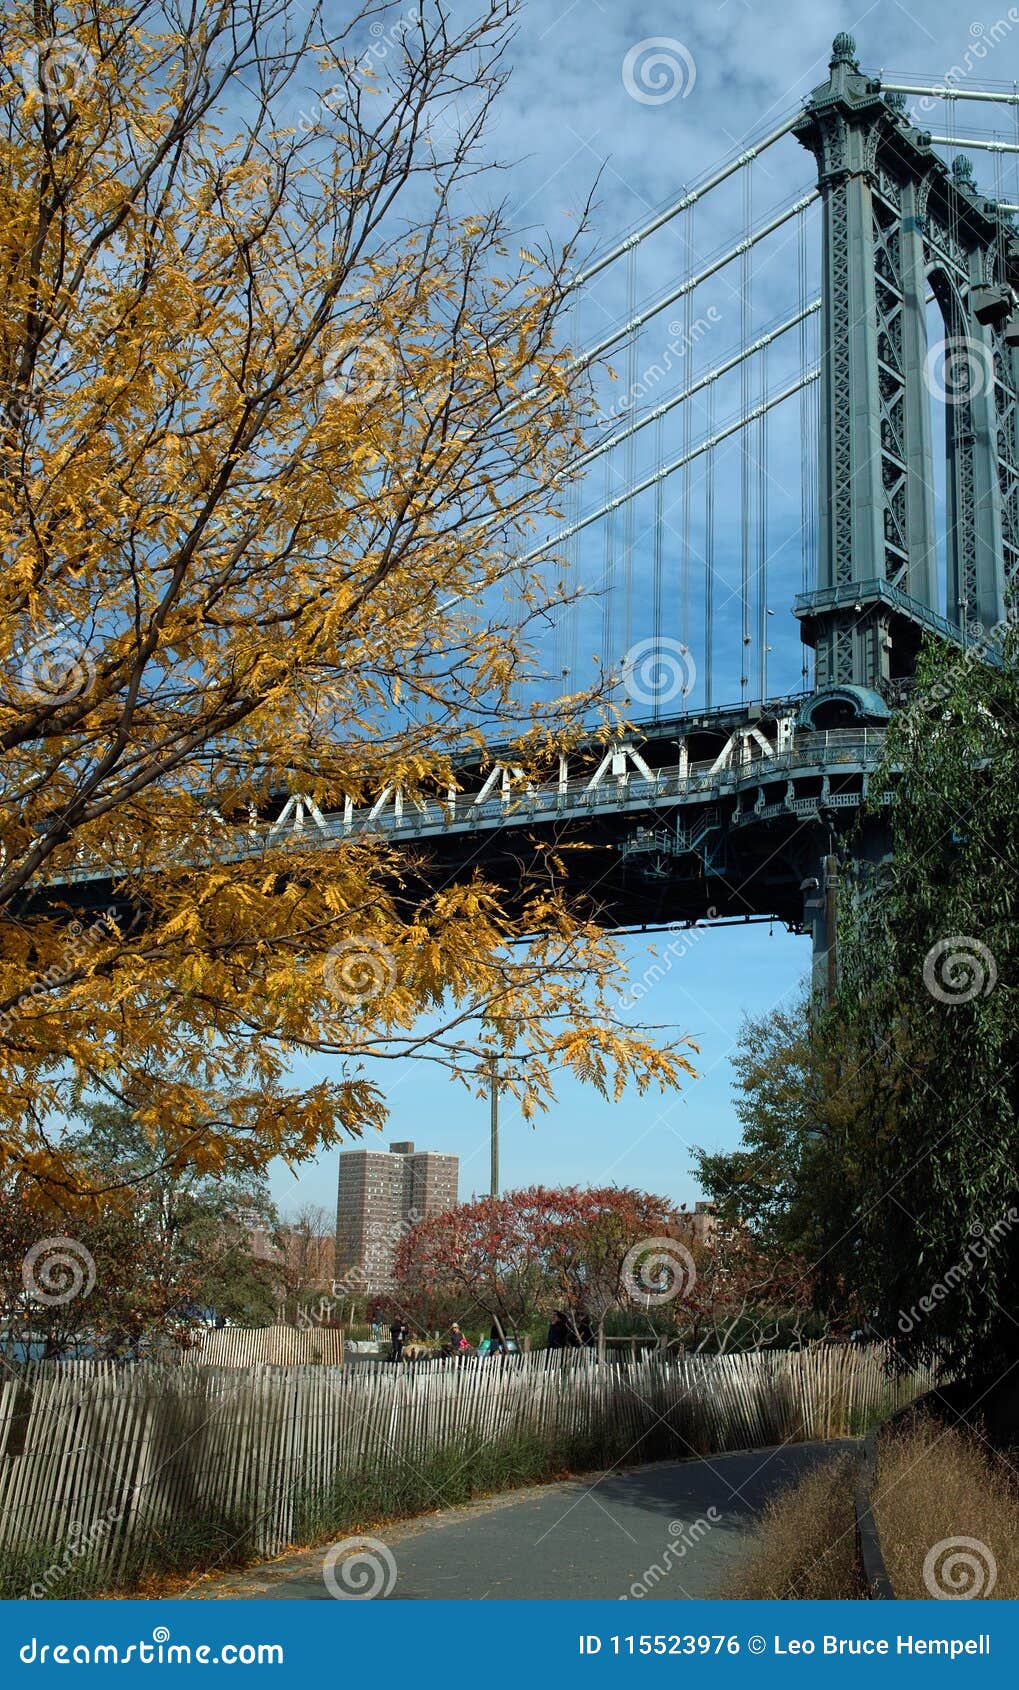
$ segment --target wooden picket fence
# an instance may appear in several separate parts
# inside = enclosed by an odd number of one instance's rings
[[[0,1551],[84,1544],[111,1577],[138,1551],[182,1522],[210,1522],[218,1537],[240,1539],[255,1553],[271,1556],[293,1542],[302,1504],[350,1476],[379,1475],[434,1453],[538,1436],[556,1450],[599,1448],[634,1461],[852,1434],[930,1386],[926,1373],[891,1384],[881,1351],[833,1347],[805,1351],[704,1357],[651,1353],[603,1366],[589,1352],[352,1368],[321,1366],[255,1367],[123,1365],[104,1362],[32,1363],[0,1386]]]
[[[230,1328],[210,1329],[203,1332],[198,1347],[187,1354],[187,1360],[209,1365],[233,1368],[247,1368],[258,1365],[287,1366],[310,1364],[342,1365],[344,1358],[344,1331],[315,1325],[305,1328],[281,1324],[257,1329]]]

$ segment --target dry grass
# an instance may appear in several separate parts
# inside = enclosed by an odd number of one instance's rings
[[[864,1594],[856,1566],[853,1491],[858,1462],[846,1454],[820,1467],[778,1496],[765,1509],[760,1524],[723,1594],[734,1599],[759,1600],[858,1599]]]
[[[1015,1469],[1007,1459],[990,1451],[979,1438],[928,1419],[917,1421],[880,1439],[877,1475],[871,1499],[886,1567],[898,1598],[932,1599],[940,1582],[941,1590],[977,1593],[997,1599],[1019,1599],[1019,1486]],[[949,1548],[932,1560],[930,1576],[934,1591],[924,1582],[924,1561],[935,1546],[960,1538],[975,1540],[973,1546],[959,1546],[954,1562]]]

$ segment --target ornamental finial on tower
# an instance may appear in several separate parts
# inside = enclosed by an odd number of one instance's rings
[[[829,67],[832,71],[839,65],[847,65],[854,70],[859,69],[856,59],[856,43],[854,38],[850,33],[840,32],[834,39],[832,47],[832,56]]]
[[[973,164],[966,154],[957,154],[952,161],[952,174],[957,185],[968,188],[975,191],[975,181]]]

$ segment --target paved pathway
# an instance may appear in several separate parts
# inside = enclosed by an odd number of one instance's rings
[[[652,1465],[519,1492],[379,1530],[376,1535],[395,1562],[396,1576],[387,1594],[390,1600],[475,1599],[617,1599],[625,1595],[689,1599],[720,1595],[730,1562],[743,1546],[765,1502],[842,1445],[814,1443]],[[327,1547],[286,1557],[243,1574],[204,1579],[185,1594],[194,1599],[239,1598],[332,1600],[322,1576]],[[383,1562],[379,1582],[391,1563]]]

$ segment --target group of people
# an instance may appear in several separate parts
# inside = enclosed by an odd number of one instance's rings
[[[586,1311],[578,1310],[572,1315],[560,1309],[555,1309],[548,1330],[546,1346],[549,1350],[554,1350],[591,1345],[595,1340],[589,1316]]]
[[[549,1325],[545,1346],[551,1351],[591,1345],[595,1341],[590,1319],[585,1311],[579,1310],[572,1313],[556,1308]],[[438,1353],[444,1358],[474,1354],[474,1349],[458,1322],[454,1321]],[[402,1316],[395,1316],[390,1327],[391,1361],[398,1362],[403,1360],[404,1347],[411,1335],[409,1326]],[[507,1337],[498,1321],[493,1321],[487,1345],[482,1344],[479,1349],[490,1355],[509,1353],[510,1347]]]
[[[454,1321],[438,1353],[443,1357],[466,1356],[474,1353],[473,1347],[458,1323]],[[405,1320],[397,1315],[390,1326],[391,1360],[397,1362],[403,1360],[404,1347],[410,1336],[410,1330]],[[493,1322],[487,1346],[481,1346],[487,1354],[508,1353],[508,1342],[498,1323]]]

